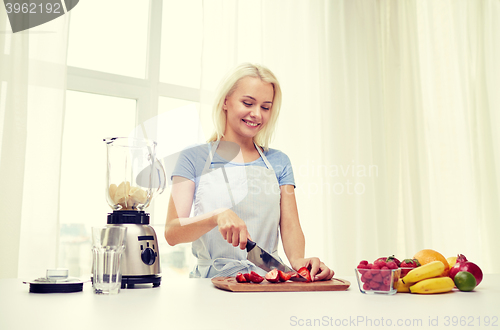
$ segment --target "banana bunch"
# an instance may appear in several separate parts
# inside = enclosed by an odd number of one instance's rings
[[[442,293],[451,291],[455,285],[453,280],[449,277],[437,277],[443,273],[445,266],[441,261],[434,261],[411,270],[406,276],[399,280],[398,288],[398,292],[407,292],[425,294]]]

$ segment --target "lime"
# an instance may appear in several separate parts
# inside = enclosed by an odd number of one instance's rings
[[[461,291],[472,291],[476,286],[476,280],[474,276],[474,275],[469,272],[463,271],[459,271],[456,275],[454,279],[454,282],[457,288]]]

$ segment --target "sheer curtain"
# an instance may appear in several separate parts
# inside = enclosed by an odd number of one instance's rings
[[[59,184],[61,149],[66,81],[66,56],[68,32],[67,27],[68,14],[47,23],[29,30],[12,34],[5,10],[0,10],[0,191],[0,209],[2,213],[0,217],[0,238],[1,256],[0,278],[12,277],[35,278],[44,275],[45,269],[56,266],[58,223]]]
[[[306,236],[306,255],[320,257],[339,274],[350,275],[358,261],[393,254],[400,258],[408,258],[422,248],[436,249],[447,257],[462,253],[483,267],[484,272],[500,272],[500,267],[493,260],[493,251],[500,249],[500,243],[493,238],[499,232],[500,136],[493,128],[500,123],[499,97],[494,92],[500,84],[500,66],[495,59],[500,58],[500,3],[496,1],[459,2],[455,1],[306,1],[203,1],[204,24],[201,90],[201,115],[205,133],[211,131],[210,108],[214,89],[225,72],[238,63],[246,61],[263,63],[281,79],[284,100],[275,138],[271,146],[288,154],[293,164],[297,187],[296,192],[301,223]]]

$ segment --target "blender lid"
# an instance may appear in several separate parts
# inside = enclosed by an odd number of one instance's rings
[[[29,293],[65,293],[78,292],[83,291],[83,284],[84,282],[76,278],[71,278],[66,275],[68,274],[67,270],[47,270],[47,276],[44,278],[38,278],[33,281],[29,282],[22,282],[25,284],[29,284],[30,288]]]

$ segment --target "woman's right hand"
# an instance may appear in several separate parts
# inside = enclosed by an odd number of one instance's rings
[[[251,238],[248,232],[247,227],[245,223],[235,212],[230,209],[223,210],[217,210],[219,211],[216,216],[217,223],[219,231],[224,239],[235,247],[239,245],[242,250],[246,248],[247,240]]]

